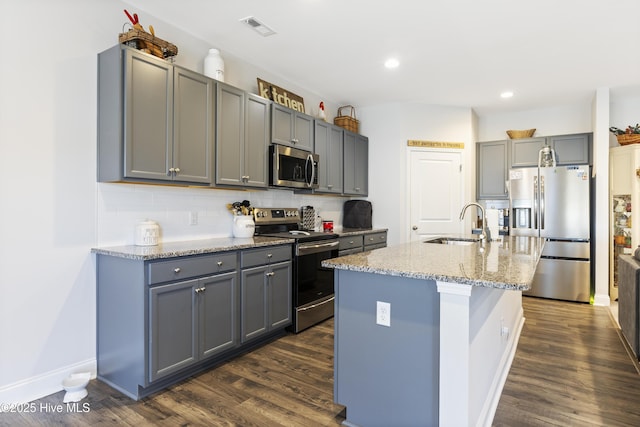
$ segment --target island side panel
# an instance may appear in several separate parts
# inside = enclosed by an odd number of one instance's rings
[[[347,407],[347,422],[357,425],[370,426],[413,425],[438,425],[439,359],[439,297],[434,281],[407,278],[341,270],[335,270],[336,311],[335,318],[335,344],[334,401]],[[390,327],[376,324],[376,311],[377,301],[390,303]]]
[[[473,291],[471,297],[470,326],[470,395],[479,397],[471,400],[469,411],[471,420],[477,420],[477,425],[491,425],[515,352],[524,321],[522,305],[522,292],[518,291],[476,287]],[[474,357],[480,354],[484,357]]]
[[[437,282],[440,295],[440,346],[441,352],[440,375],[440,425],[491,425],[504,383],[514,356],[519,335],[523,324],[522,299],[521,292],[496,288],[475,287],[451,282]]]

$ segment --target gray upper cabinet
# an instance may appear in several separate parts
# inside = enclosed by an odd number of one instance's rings
[[[343,181],[344,187],[343,194],[347,195],[362,196],[368,195],[368,138],[364,136],[347,131],[344,131],[344,145],[343,152],[344,166]]]
[[[243,185],[244,141],[244,127],[245,113],[244,92],[238,89],[222,83],[218,83],[217,88],[216,129],[216,184],[229,185]]]
[[[217,95],[216,122],[216,185],[265,188],[268,184],[267,156],[269,143],[269,107],[270,101],[260,97],[222,83],[218,83]]]
[[[586,133],[582,134],[564,135],[547,137],[547,144],[554,148],[556,155],[556,160],[558,165],[587,164],[591,164],[591,159],[592,133]]]
[[[270,109],[271,101],[257,95],[245,93],[245,106],[246,110],[245,117],[245,124],[244,165],[243,176],[245,177],[244,186],[263,188],[268,187],[268,153],[270,142]]]
[[[208,184],[212,182],[213,177],[214,137],[214,110],[215,82],[207,77],[183,68],[174,66],[173,125],[174,134],[173,141],[173,179],[177,181],[184,181]]]
[[[537,167],[538,163],[538,156],[539,152],[545,145],[545,137],[540,137],[538,138],[524,138],[511,140],[511,161],[510,167],[514,168],[521,167]]]
[[[319,176],[318,181],[319,187],[313,191],[319,193],[330,193],[341,194],[343,191],[343,129],[334,125],[316,119],[315,124],[314,152],[319,155]]]
[[[509,140],[476,143],[477,167],[477,199],[507,199],[508,197],[506,182],[508,178],[509,161]]]
[[[98,181],[164,181],[208,184],[212,181],[214,81],[196,73],[172,65],[166,61],[121,45],[117,45],[98,55]]]
[[[271,141],[278,144],[290,146],[303,150],[313,152],[314,121],[313,117],[307,115],[277,104],[273,103],[272,108],[271,125],[272,137]]]

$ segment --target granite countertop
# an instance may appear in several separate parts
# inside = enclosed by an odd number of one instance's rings
[[[231,237],[161,243],[156,246],[140,246],[130,245],[92,248],[92,252],[98,254],[144,261],[149,260],[195,255],[268,246],[290,244],[296,242],[292,239],[257,236],[249,238],[235,238]]]
[[[373,251],[354,254],[322,261],[322,266],[330,268],[412,278],[453,282],[477,286],[516,290],[528,290],[540,257],[544,243],[542,238],[518,236],[504,236],[504,238],[485,243],[484,248],[477,242],[467,245],[456,245],[425,243],[425,239],[421,241],[391,246]],[[478,240],[476,236],[467,240]]]
[[[348,228],[336,227],[333,231],[334,233],[339,235],[340,237],[344,236],[369,234],[388,231],[388,228],[373,228],[369,229],[359,228]]]

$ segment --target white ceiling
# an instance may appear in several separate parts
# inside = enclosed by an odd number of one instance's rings
[[[613,97],[625,94],[640,95],[640,0],[394,0],[126,0],[136,12],[145,11],[245,61],[256,64],[291,82],[336,102],[360,106],[392,102],[416,102],[438,105],[472,107],[479,113],[522,110],[591,101],[597,88],[609,87]],[[253,16],[277,31],[276,35],[264,37],[238,21],[246,16]],[[385,69],[382,64],[390,55],[401,61],[396,70]],[[504,101],[498,95],[505,90],[516,92],[513,98]]]

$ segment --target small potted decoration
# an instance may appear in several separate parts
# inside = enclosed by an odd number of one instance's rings
[[[620,145],[624,145],[636,143],[640,143],[640,124],[636,124],[634,127],[630,125],[624,130],[614,127],[609,128],[610,132],[616,135],[617,140]]]

